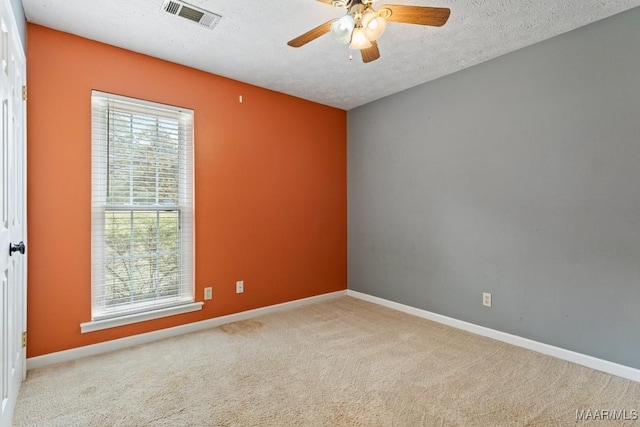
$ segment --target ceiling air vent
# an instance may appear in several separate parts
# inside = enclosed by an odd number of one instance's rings
[[[172,15],[179,16],[205,27],[212,29],[215,27],[221,18],[221,16],[177,0],[164,0],[162,7],[163,11]]]

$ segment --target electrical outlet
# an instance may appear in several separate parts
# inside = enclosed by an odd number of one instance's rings
[[[492,297],[491,293],[483,293],[483,306],[490,307],[492,306]]]
[[[236,293],[243,293],[244,289],[244,282],[242,281],[236,281]]]
[[[204,289],[204,299],[207,300],[211,300],[212,298],[212,287],[207,287],[205,288]]]

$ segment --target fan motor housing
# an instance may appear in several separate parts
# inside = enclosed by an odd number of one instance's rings
[[[374,1],[372,0],[332,0],[331,3],[332,6],[340,8],[347,8],[347,9],[354,5],[361,4],[368,5],[366,4],[370,4]]]

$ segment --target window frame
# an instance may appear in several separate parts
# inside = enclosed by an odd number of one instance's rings
[[[193,124],[195,115],[193,110],[93,90],[91,94],[92,146],[92,172],[91,185],[92,189],[91,270],[91,321],[80,324],[83,333],[202,309],[203,302],[195,302],[194,257],[195,242],[194,229],[194,149]],[[176,296],[150,299],[112,308],[107,307],[104,302],[104,295],[106,275],[105,265],[107,260],[105,230],[107,213],[113,211],[136,212],[147,211],[152,212],[177,211],[179,218],[179,291]],[[124,204],[107,204],[108,174],[108,152],[109,136],[107,126],[109,108],[129,114],[140,114],[158,118],[179,119],[180,149],[186,150],[184,156],[179,156],[179,199],[177,204],[163,205],[158,203],[150,205]]]

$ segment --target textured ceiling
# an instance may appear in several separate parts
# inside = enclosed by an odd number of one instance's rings
[[[214,31],[161,11],[162,0],[22,0],[28,21],[102,42],[317,102],[347,110],[422,83],[465,68],[640,5],[639,0],[388,0],[389,4],[407,4],[451,8],[451,16],[447,24],[440,28],[391,23],[378,42],[382,58],[364,65],[358,54],[350,62],[348,48],[326,35],[298,49],[287,46],[287,41],[330,19],[342,16],[346,11],[312,0],[264,0],[260,1],[192,0],[187,2],[224,16]],[[376,3],[376,8],[388,1],[381,0]]]

